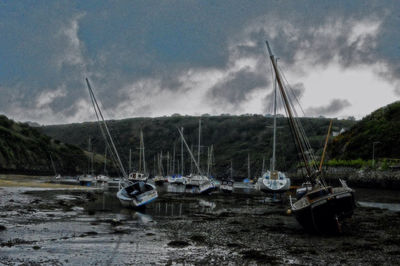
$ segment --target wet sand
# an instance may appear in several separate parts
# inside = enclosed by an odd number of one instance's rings
[[[400,261],[400,212],[395,211],[400,201],[400,193],[394,191],[370,190],[362,189],[355,191],[361,206],[356,209],[352,219],[346,222],[342,236],[318,236],[305,233],[292,216],[286,214],[288,203],[272,203],[262,194],[248,190],[240,190],[240,193],[229,194],[215,193],[209,196],[204,196],[172,193],[164,188],[158,199],[142,212],[121,208],[114,193],[104,193],[98,190],[86,191],[72,189],[0,187],[0,264],[83,265],[116,265],[133,264],[137,265],[150,264],[160,265],[175,264],[293,264],[374,264],[393,265]],[[387,206],[395,206],[387,211]],[[389,204],[380,205],[376,202]]]

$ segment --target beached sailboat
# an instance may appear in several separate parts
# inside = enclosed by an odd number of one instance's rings
[[[88,79],[86,77],[86,81],[89,92],[90,97],[97,119],[99,123],[100,129],[104,139],[107,147],[110,151],[112,159],[117,162],[117,166],[118,165],[123,176],[123,178],[119,180],[119,190],[117,193],[117,197],[122,205],[125,207],[130,207],[137,208],[146,206],[149,203],[157,199],[158,195],[157,191],[154,185],[148,183],[144,181],[129,181],[128,176],[125,170],[108,128],[107,124],[104,118],[94,94]]]
[[[232,193],[234,189],[233,184],[234,186],[234,181],[232,177],[233,175],[233,163],[231,159],[230,172],[230,178],[228,179],[222,179],[220,187],[220,190],[225,193]]]
[[[277,103],[277,92],[276,79],[275,77],[274,88],[274,104],[273,127],[273,150],[271,162],[271,169],[266,171],[262,173],[262,176],[258,179],[257,183],[257,187],[259,190],[269,194],[270,193],[282,193],[288,191],[291,183],[289,178],[282,172],[275,170],[276,158],[276,135],[277,125],[276,121]]]
[[[205,194],[210,193],[215,189],[215,185],[214,184],[207,176],[203,174],[199,166],[200,162],[200,149],[201,119],[199,122],[199,140],[198,157],[198,161],[196,161],[188,145],[187,144],[185,139],[184,138],[183,133],[179,128],[178,130],[181,136],[182,141],[185,145],[191,157],[191,158],[197,169],[197,173],[195,174],[191,174],[185,178],[187,179],[185,186],[186,191],[191,191],[192,193],[199,194]]]
[[[141,129],[140,134],[140,138],[139,157],[139,168],[137,172],[130,172],[128,178],[129,181],[133,181],[133,182],[137,181],[141,181],[146,182],[149,176],[146,174],[146,170],[145,151],[144,140],[143,136],[143,132]],[[143,170],[142,167],[142,163],[143,165]]]
[[[162,165],[160,157],[161,157],[158,153],[157,155],[157,163],[158,169],[157,174],[154,179],[155,184],[158,185],[163,185],[165,181],[165,179],[162,173],[161,166]]]
[[[355,201],[354,190],[347,186],[346,182],[338,178],[340,186],[336,187],[328,186],[325,181],[321,173],[322,159],[319,169],[318,167],[310,145],[303,129],[293,107],[293,104],[288,96],[279,72],[274,55],[273,55],[268,43],[266,42],[267,48],[287,115],[288,115],[289,123],[305,172],[305,183],[306,188],[304,194],[297,198],[294,203],[290,197],[291,211],[294,215],[299,223],[308,231],[320,233],[336,233],[341,232],[341,226],[343,221],[347,218],[352,216],[355,205]]]

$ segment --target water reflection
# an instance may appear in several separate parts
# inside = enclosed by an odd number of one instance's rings
[[[358,204],[362,207],[367,207],[374,208],[385,209],[396,212],[400,212],[400,204],[396,203],[386,203],[370,202],[366,202],[358,201]]]

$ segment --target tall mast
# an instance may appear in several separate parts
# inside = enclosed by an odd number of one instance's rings
[[[231,158],[230,174],[230,178],[232,181],[233,171],[233,162]]]
[[[265,171],[265,156],[263,156],[262,167],[262,171],[261,175],[263,175]]]
[[[182,131],[181,138],[181,175],[184,176],[184,163],[183,159],[184,161],[183,152],[183,142],[184,144],[183,133],[184,129],[185,128],[181,127],[181,133]]]
[[[128,172],[131,173],[132,172],[131,161],[131,155],[132,157],[131,151],[131,147],[129,150],[129,165]]]
[[[190,160],[190,173],[193,173],[193,162],[194,161]],[[193,154],[193,144],[191,144],[191,151]]]
[[[155,177],[156,173],[156,156],[154,156],[153,169],[153,174]],[[157,156],[158,158],[158,153]]]
[[[210,170],[210,147],[207,147],[207,176],[209,176]]]
[[[197,163],[200,168],[200,161],[201,145],[200,147],[201,143],[201,117],[199,120],[199,126],[198,141],[198,158]]]
[[[91,142],[90,137],[89,135],[88,142],[88,150],[89,154],[88,159],[88,164],[87,173],[89,176],[90,170],[90,162],[91,158],[90,156]]]
[[[250,155],[248,152],[248,164],[247,162],[248,166],[248,179],[250,179]]]
[[[146,158],[144,154],[144,143],[143,136],[143,132],[144,131],[140,130],[140,141],[142,144],[143,153],[142,151],[143,159],[143,173],[146,173]]]
[[[277,101],[276,84],[276,77],[275,75],[274,86],[274,109],[273,126],[273,148],[272,165],[272,171],[275,171],[276,155],[276,119],[277,105]],[[277,58],[276,60],[275,59],[277,65]]]
[[[278,85],[288,113],[289,119],[289,123],[293,131],[295,140],[300,150],[303,161],[309,178],[310,176],[311,178],[312,172],[309,163],[306,157],[305,151],[300,138],[300,134],[297,127],[296,128],[296,123],[294,120],[293,112],[291,106],[289,102],[289,100],[283,87],[283,84],[277,67],[275,58],[269,46],[268,41],[266,41],[266,43],[270,57],[271,63],[272,63]]]
[[[106,176],[106,170],[107,156],[107,147],[105,147],[104,162],[104,173]]]
[[[194,163],[197,169],[199,174],[202,175],[202,173],[198,164],[197,163],[193,154],[190,150],[188,145],[185,140],[183,134],[183,133],[178,127],[178,132],[179,132],[184,143],[188,151],[190,156]]]
[[[175,174],[175,143],[174,141],[173,152],[172,167],[172,174]]]
[[[167,170],[166,175],[169,175],[170,173],[170,162],[169,151],[167,151]]]
[[[52,166],[55,176],[57,175],[55,166],[52,158],[51,154],[49,154],[50,156]]]

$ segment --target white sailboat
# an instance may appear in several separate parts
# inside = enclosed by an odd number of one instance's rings
[[[112,157],[117,163],[123,176],[123,177],[119,182],[119,190],[116,195],[120,202],[122,206],[127,207],[131,207],[136,208],[143,207],[149,203],[157,199],[158,195],[157,191],[154,185],[148,183],[143,181],[129,181],[128,176],[124,168],[110,133],[107,125],[100,109],[89,82],[86,77],[86,81],[88,88],[92,104],[98,121],[100,126],[101,132],[108,148],[109,148]],[[143,153],[144,155],[144,148]]]
[[[182,141],[185,145],[190,154],[191,158],[197,169],[197,174],[190,174],[190,175],[185,178],[187,178],[186,185],[186,190],[196,194],[204,194],[209,193],[215,189],[215,185],[214,184],[207,176],[203,174],[199,167],[200,163],[200,151],[201,145],[200,147],[201,133],[201,120],[199,120],[199,137],[198,156],[198,160],[196,161],[191,151],[184,138],[183,133],[182,131],[178,129],[182,139]]]
[[[277,128],[276,123],[277,101],[277,92],[276,79],[275,77],[274,86],[274,104],[273,127],[273,152],[272,156],[271,169],[264,172],[257,182],[257,187],[262,191],[266,193],[282,193],[288,191],[290,188],[290,179],[282,172],[275,170],[276,156],[276,130]]]
[[[141,181],[146,182],[149,176],[146,173],[145,151],[143,133],[141,129],[140,134],[140,139],[139,158],[139,170],[136,172],[130,172],[128,178],[129,181]],[[143,163],[143,171],[142,168],[142,161]],[[131,154],[130,152],[130,156],[131,158]]]
[[[234,189],[233,187],[234,183],[233,177],[233,163],[231,159],[230,172],[230,179],[224,179],[221,181],[220,190],[223,192],[228,193],[232,193]]]

